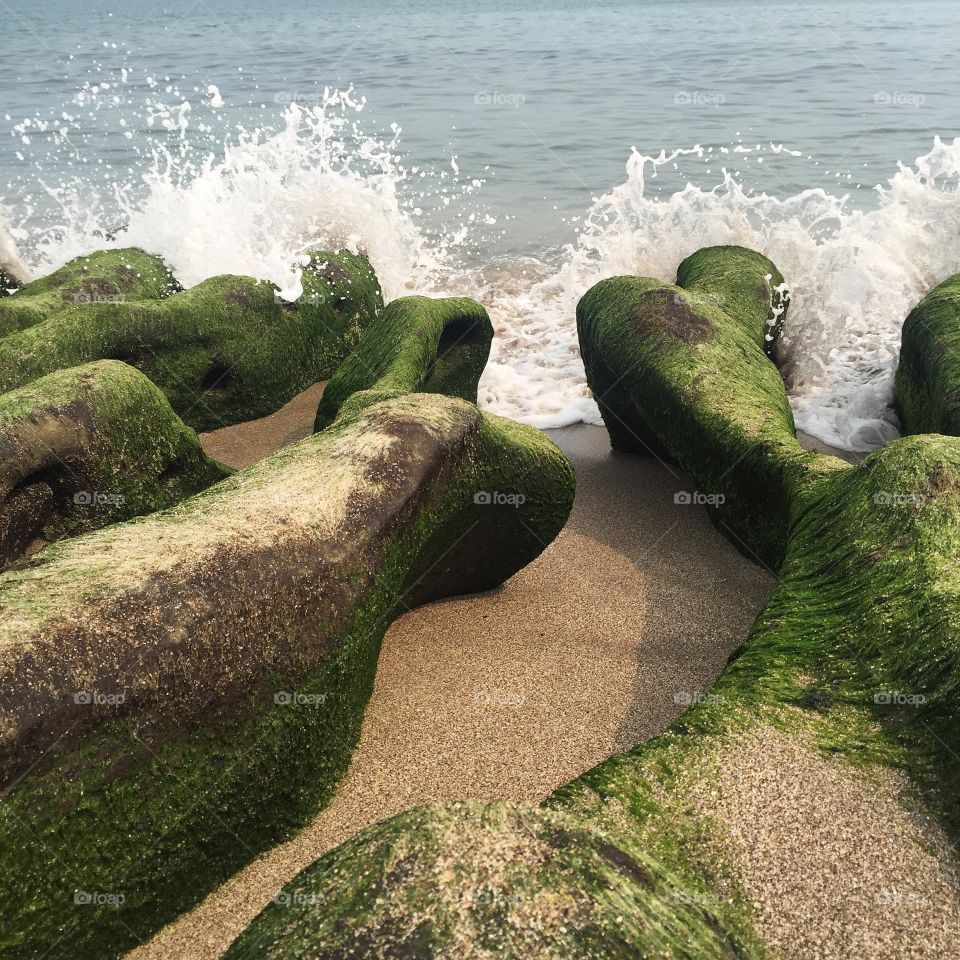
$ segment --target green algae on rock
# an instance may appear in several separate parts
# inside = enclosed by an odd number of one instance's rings
[[[599,283],[581,301],[578,317],[589,377],[602,394],[604,384],[612,383],[613,405],[606,410],[612,436],[627,421],[633,434],[645,432],[678,460],[701,488],[726,494],[726,503],[716,508],[722,528],[779,571],[779,582],[748,641],[722,678],[748,675],[752,692],[770,698],[778,691],[766,680],[768,653],[782,664],[795,649],[794,670],[816,673],[837,659],[846,674],[858,670],[871,684],[891,684],[923,699],[914,712],[954,744],[957,714],[952,713],[960,667],[956,637],[960,619],[953,565],[960,556],[957,508],[960,446],[950,437],[925,436],[898,440],[853,467],[835,458],[803,451],[796,439],[784,387],[775,366],[762,355],[763,284],[778,278],[766,258],[735,248],[712,248],[694,254],[678,268],[678,279],[713,297],[639,278],[617,278]],[[757,505],[751,522],[750,499]]]
[[[181,289],[163,260],[136,248],[97,251],[91,255],[78,257],[47,276],[23,285],[12,295],[0,301],[0,337],[41,323],[66,307],[76,305],[108,304],[146,300],[160,300]]]
[[[162,390],[179,416],[195,430],[208,430],[270,414],[316,381],[326,379],[357,342],[361,332],[382,310],[382,295],[375,275],[366,257],[347,253],[314,253],[303,272],[303,295],[295,302],[283,301],[274,285],[243,277],[219,276],[162,299],[112,300],[100,296],[75,300],[73,293],[41,322],[0,339],[0,390],[12,390],[53,371],[100,359],[119,359],[139,369]],[[36,283],[52,285],[43,296],[63,299],[51,277]],[[2,303],[13,304],[30,292],[32,284]]]
[[[783,557],[787,533],[788,483],[815,456],[802,450],[796,440],[793,417],[779,371],[764,353],[786,310],[782,277],[766,256],[736,247],[715,247],[696,252],[678,267],[678,287],[649,278],[617,277],[600,281],[584,295],[577,307],[578,332],[588,380],[615,449],[652,454],[678,462],[691,475],[710,504],[710,515],[742,551],[776,569]]]
[[[904,434],[941,433],[956,436],[960,435],[960,274],[950,278],[930,291],[908,315],[903,325],[901,350],[895,378],[897,410]]]
[[[553,810],[501,803],[468,802],[442,807],[419,807],[369,828],[301,872],[250,925],[225,954],[225,960],[254,956],[270,960],[326,960],[351,956],[380,960],[398,957],[488,958],[492,960],[525,960],[530,957],[607,959],[634,957],[725,959],[762,957],[734,911],[638,845],[626,832],[599,828],[584,818]]]
[[[262,955],[277,960],[342,956],[355,949],[370,957],[423,956],[527,957],[535,951],[525,939],[535,928],[537,956],[581,960],[621,957],[766,957],[776,954],[754,926],[755,907],[738,886],[723,832],[698,809],[692,797],[711,793],[710,767],[751,729],[772,725],[790,742],[862,769],[866,781],[884,766],[906,772],[931,813],[960,829],[960,713],[960,438],[932,436],[904,437],[855,465],[800,450],[778,373],[763,353],[763,312],[732,307],[731,298],[752,286],[728,278],[720,292],[709,288],[709,273],[680,267],[680,280],[705,288],[706,294],[633,277],[604,281],[586,295],[578,314],[588,374],[608,391],[599,397],[612,438],[623,446],[658,444],[690,471],[698,484],[725,483],[732,496],[774,505],[776,520],[764,537],[738,526],[779,570],[778,583],[751,632],[707,695],[660,736],[598,765],[549,797],[543,810],[476,804],[414,810],[375,825],[301,872],[235,943],[228,956]],[[568,841],[558,849],[546,839],[560,830]],[[876,897],[887,890],[879,876]]]
[[[753,925],[753,905],[740,889],[724,845],[730,841],[693,804],[693,796],[711,793],[711,765],[749,730],[765,724],[781,730],[786,740],[865,769],[866,784],[878,764],[920,773],[919,785],[956,808],[960,598],[955,571],[960,553],[960,438],[917,437],[900,440],[855,466],[823,457],[791,491],[792,533],[779,581],[762,615],[709,694],[664,733],[627,753],[612,757],[554,793],[541,810],[503,805],[470,804],[410,811],[371,827],[301,872],[250,925],[226,956],[262,955],[273,960],[338,957],[353,948],[372,958],[421,955],[519,959],[535,954],[565,960],[604,960],[608,957],[766,957],[775,955]],[[945,809],[959,823],[960,809]],[[878,876],[877,897],[887,888]],[[931,757],[937,777],[929,781]]]
[[[546,437],[532,429],[482,414],[463,400],[421,393],[378,403],[163,512],[55,544],[0,577],[0,670],[3,690],[0,747],[5,792],[0,803],[0,885],[6,956],[103,957],[118,955],[186,909],[258,853],[287,835],[327,800],[349,761],[373,679],[380,640],[390,622],[412,604],[498,584],[540,553],[562,527],[572,505],[574,479],[569,462]],[[509,491],[509,503],[489,494]]]
[[[195,432],[180,421],[161,392],[137,370],[116,361],[102,361],[53,373],[17,390],[0,395],[0,565],[13,561],[35,541],[49,542],[170,506],[224,478],[231,472],[205,456]]]
[[[354,350],[337,369],[327,385],[317,413],[315,429],[322,430],[335,420],[342,406],[355,392],[368,391],[384,398],[411,392],[443,393],[476,403],[478,382],[488,358],[493,337],[493,329],[486,310],[475,301],[465,298],[434,299],[422,296],[409,296],[391,302],[380,317],[367,327]]]
[[[742,323],[746,331],[757,339],[767,352],[771,352],[781,333],[789,302],[789,293],[784,278],[772,261],[755,251],[737,246],[714,246],[700,249],[688,257],[678,266],[677,285],[689,291],[702,294],[734,319]]]

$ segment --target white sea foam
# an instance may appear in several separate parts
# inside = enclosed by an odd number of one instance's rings
[[[207,153],[198,158],[188,143],[179,151],[154,145],[141,182],[117,182],[110,204],[92,202],[85,184],[73,180],[46,187],[59,204],[60,220],[47,226],[30,249],[35,271],[48,270],[92,249],[107,246],[138,246],[164,257],[183,286],[192,286],[211,276],[228,273],[249,275],[276,283],[289,299],[301,293],[300,269],[310,248],[362,250],[370,256],[388,298],[398,297],[413,287],[430,283],[443,257],[444,243],[427,244],[412,211],[400,204],[396,189],[409,176],[396,156],[395,143],[362,134],[354,117],[364,106],[350,91],[326,91],[309,105],[290,104],[284,109],[282,129],[269,137],[260,129],[242,130],[218,155]],[[161,116],[169,130],[187,130],[188,101],[172,109],[151,101],[147,122]],[[212,108],[219,109],[219,92],[211,84]]]
[[[679,261],[702,245],[740,244],[763,251],[779,266],[791,287],[792,301],[780,352],[799,428],[831,444],[854,450],[871,450],[897,435],[892,404],[893,378],[904,316],[931,287],[960,270],[960,189],[960,138],[948,144],[937,139],[931,151],[910,167],[902,166],[878,192],[878,208],[867,212],[851,209],[846,198],[812,189],[786,198],[746,193],[731,172],[724,170],[722,181],[708,190],[692,185],[667,197],[649,197],[646,181],[657,168],[701,147],[652,158],[633,152],[627,164],[627,180],[592,205],[577,243],[565,250],[557,269],[525,289],[489,299],[499,322],[499,341],[482,383],[484,403],[497,412],[541,426],[557,426],[597,416],[576,360],[575,304],[580,295],[600,278],[621,274],[642,274],[673,281]]]
[[[783,198],[745,191],[731,165],[712,186],[690,184],[671,195],[652,195],[647,183],[661,168],[706,155],[732,165],[747,152],[796,154],[780,145],[680,150],[651,157],[632,151],[623,183],[592,202],[574,244],[534,257],[484,257],[481,231],[491,220],[464,206],[479,182],[459,178],[467,159],[451,157],[432,172],[403,165],[396,140],[366,136],[356,118],[364,103],[350,92],[328,91],[308,105],[289,103],[279,133],[243,129],[221,149],[197,154],[187,133],[192,123],[209,133],[202,116],[222,113],[220,90],[211,85],[193,108],[152,99],[147,113],[169,127],[181,145],[163,150],[151,144],[142,169],[130,182],[113,182],[113,197],[92,202],[90,185],[77,178],[44,187],[57,204],[56,222],[37,224],[30,203],[22,204],[9,232],[0,223],[0,261],[40,274],[98,246],[137,245],[164,256],[187,287],[219,273],[246,274],[273,281],[291,298],[301,291],[299,270],[308,249],[338,247],[368,252],[389,300],[412,291],[471,294],[489,306],[498,334],[481,386],[481,404],[494,411],[544,428],[599,418],[579,358],[575,322],[576,301],[597,279],[626,272],[673,280],[679,261],[702,245],[736,243],[762,250],[776,262],[791,285],[792,303],[781,353],[798,427],[830,443],[851,449],[869,449],[896,435],[891,386],[903,317],[931,286],[960,270],[960,141],[935,142],[930,152],[877,188],[876,209],[857,211],[841,196],[814,189]],[[420,207],[430,204],[445,210],[443,229],[427,229]],[[70,148],[69,120],[54,135]]]
[[[31,277],[31,272],[22,259],[16,242],[10,230],[4,208],[0,206],[0,271],[5,272],[8,278],[17,282],[24,282]]]

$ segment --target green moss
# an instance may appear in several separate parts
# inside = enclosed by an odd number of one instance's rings
[[[219,276],[161,300],[70,302],[34,326],[0,339],[0,390],[12,390],[52,371],[100,359],[118,359],[138,368],[162,390],[179,416],[196,430],[207,430],[268,415],[315,382],[329,377],[337,364],[356,343],[364,326],[378,315],[383,303],[376,278],[366,258],[346,253],[314,253],[304,272],[304,293],[295,304],[282,301],[273,285],[241,277]]]
[[[779,324],[785,308],[777,291],[783,281],[773,264],[761,255],[732,246],[702,250],[682,263],[677,276],[689,289],[646,278],[618,277],[601,281],[588,291],[577,306],[578,331],[588,379],[615,448],[676,461],[693,477],[700,493],[711,501],[710,514],[723,532],[747,555],[776,570],[784,556],[789,512],[788,485],[811,468],[821,469],[824,458],[804,452],[796,441],[794,421],[779,372],[764,353],[769,319]]]
[[[743,325],[745,331],[769,353],[781,333],[789,302],[789,295],[783,276],[769,259],[755,251],[736,246],[718,246],[699,249],[678,266],[677,285],[692,292],[701,293],[713,302],[730,317]]]
[[[161,392],[137,370],[116,361],[103,361],[52,373],[20,389],[0,395],[0,444],[4,462],[0,472],[0,561],[10,562],[35,540],[52,541],[160,509],[166,508],[224,478],[230,472],[206,457],[194,432],[180,421]]]
[[[857,464],[809,474],[791,488],[790,542],[775,588],[745,643],[737,650],[710,693],[709,703],[693,708],[665,734],[620,757],[605,762],[556,794],[550,804],[576,810],[583,792],[622,804],[639,823],[651,815],[650,798],[675,790],[678,770],[698,768],[698,758],[714,744],[736,741],[744,728],[762,721],[810,738],[825,752],[859,766],[894,766],[908,773],[929,807],[955,834],[960,826],[957,786],[960,776],[956,685],[960,676],[956,623],[960,621],[957,558],[960,554],[960,439],[928,436],[901,439]]]
[[[548,798],[545,810],[475,805],[411,811],[372,827],[302,872],[233,946],[228,957],[329,958],[357,950],[384,957],[463,951],[499,958],[542,954],[567,958],[765,956],[766,950],[751,926],[751,907],[725,865],[718,827],[693,808],[691,786],[758,724],[770,725],[870,775],[886,766],[901,769],[912,777],[916,801],[958,833],[960,784],[960,641],[960,438],[932,436],[902,438],[854,466],[800,450],[781,380],[763,351],[767,311],[776,305],[754,281],[765,266],[755,255],[723,248],[697,253],[679,269],[680,288],[641,278],[604,280],[584,297],[577,314],[587,371],[615,445],[630,449],[651,447],[680,461],[701,490],[726,492],[728,507],[717,511],[721,526],[778,568],[778,581],[764,610],[706,698],[656,738],[598,765]],[[622,868],[620,877],[596,863],[599,836],[608,846],[601,858]],[[490,890],[503,892],[492,901],[476,897]],[[781,286],[771,270],[764,283]]]
[[[678,874],[627,833],[551,810],[475,802],[411,810],[365,831],[299,874],[224,955],[231,960],[252,956],[281,960],[327,960],[353,954],[373,957],[484,956],[518,960],[533,956],[592,958],[596,960],[650,956],[672,958],[758,958],[765,955],[735,909],[688,876]]]
[[[49,318],[65,308],[76,305],[108,304],[144,300],[160,300],[180,289],[163,260],[135,248],[102,251],[76,258],[50,275],[24,285],[14,295],[5,297],[0,305],[0,337],[28,328]]]
[[[71,749],[59,749],[0,803],[0,822],[8,844],[0,865],[0,886],[6,922],[0,957],[28,958],[47,951],[51,957],[101,958],[122,955],[185,910],[264,850],[288,837],[328,800],[347,767],[372,684],[379,642],[390,620],[391,601],[402,585],[403,568],[394,564],[379,577],[366,606],[343,633],[330,661],[297,684],[297,694],[319,705],[269,705],[268,694],[289,689],[282,684],[239,701],[228,714],[224,704],[212,704],[209,725],[185,730],[153,725],[143,717],[106,725]],[[83,903],[83,895],[106,895],[106,901]]]
[[[895,380],[897,408],[904,433],[940,433],[960,436],[960,273],[933,289],[908,315],[903,326],[901,351]]]
[[[0,854],[0,895],[5,921],[0,957],[115,957],[191,906],[258,853],[291,833],[324,803],[347,766],[371,688],[381,637],[394,617],[412,605],[465,589],[485,589],[506,579],[559,533],[573,502],[573,470],[560,452],[537,431],[483,416],[463,401],[409,394],[338,423],[165,513],[55,545],[25,568],[0,576],[0,600],[7,612],[0,653],[43,638],[52,675],[75,657],[102,690],[130,690],[126,682],[141,681],[120,712],[81,720],[78,706],[52,752],[35,767],[25,766],[32,755],[11,753],[11,713],[4,716],[7,791],[0,803],[0,827],[7,838]],[[101,658],[111,635],[122,638],[124,675],[111,679]],[[53,738],[59,718],[51,702],[32,714],[50,729],[32,730],[25,746]],[[485,504],[476,494],[488,490],[514,491],[524,498],[516,505]],[[43,663],[29,662],[27,683],[6,671],[4,681],[29,689],[44,674]],[[122,896],[122,903],[74,904],[76,892]],[[275,704],[276,691],[295,691],[310,704]],[[384,474],[379,462],[390,444],[403,446]],[[79,634],[60,630],[63,617],[77,617]],[[173,646],[177,658],[158,662],[154,652]],[[219,680],[223,660],[237,672]],[[300,588],[298,577],[314,585],[316,596]],[[252,659],[248,678],[234,666]],[[194,609],[216,614],[191,620]]]
[[[336,418],[345,402],[356,393],[369,391],[379,399],[410,392],[434,392],[459,397],[476,403],[478,381],[487,361],[493,336],[493,329],[485,308],[466,298],[433,299],[415,295],[393,301],[379,318],[366,329],[356,347],[336,371],[326,387],[317,414],[315,430],[325,429]]]

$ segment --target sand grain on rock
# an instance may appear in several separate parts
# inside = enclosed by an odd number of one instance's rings
[[[578,495],[569,525],[543,555],[493,593],[429,605],[406,614],[388,632],[381,652],[375,686],[351,768],[330,805],[297,836],[248,866],[192,911],[130,955],[130,960],[214,960],[296,872],[364,827],[411,806],[469,798],[536,801],[610,755],[662,730],[685,710],[693,694],[707,691],[732,650],[745,636],[772,583],[763,571],[744,560],[711,526],[701,508],[673,504],[678,479],[655,460],[610,454],[604,430],[581,426],[557,435],[578,468]]]

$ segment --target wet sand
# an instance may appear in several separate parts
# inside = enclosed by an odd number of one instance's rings
[[[685,710],[692,697],[708,690],[733,648],[745,637],[774,581],[770,575],[744,558],[713,528],[701,507],[674,504],[674,492],[694,489],[679,471],[650,459],[611,453],[604,429],[582,425],[550,433],[576,464],[579,491],[568,527],[540,557],[496,592],[423,606],[399,618],[384,639],[374,691],[351,768],[330,805],[293,839],[271,850],[212,893],[204,902],[129,956],[137,960],[210,960],[219,956],[248,923],[299,870],[364,827],[410,806],[466,798],[535,801],[599,762],[663,730]],[[276,440],[291,424],[276,428],[280,414],[203,438],[209,452],[221,459],[236,440],[238,453],[266,445],[266,431]],[[301,397],[303,414],[313,401]]]
[[[242,469],[265,458],[282,447],[311,435],[318,405],[326,385],[325,381],[313,385],[273,414],[257,420],[223,428],[199,435],[200,441],[208,455],[234,469]]]

